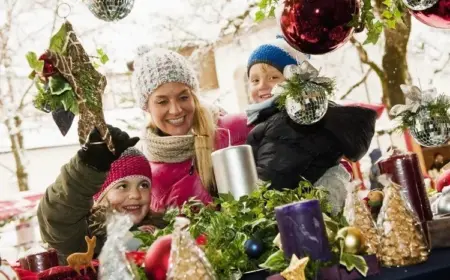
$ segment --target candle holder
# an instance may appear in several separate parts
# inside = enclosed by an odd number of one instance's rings
[[[287,259],[291,259],[293,253],[299,258],[307,256],[314,260],[327,261],[331,259],[331,251],[326,233],[326,229],[319,201],[317,200],[307,200],[289,204],[275,208],[275,212],[283,250]]]
[[[241,196],[248,195],[257,189],[257,185],[258,179],[255,162],[252,149],[250,145],[241,145],[237,146],[232,146],[212,152],[212,161],[217,188],[219,194],[226,194],[231,193],[237,201]]]

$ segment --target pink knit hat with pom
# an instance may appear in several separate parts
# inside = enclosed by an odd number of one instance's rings
[[[109,190],[119,181],[124,180],[128,178],[135,177],[145,179],[151,182],[151,169],[150,164],[146,157],[140,151],[133,147],[130,147],[122,153],[119,159],[115,160],[112,164],[108,175],[99,192],[95,194],[93,198],[96,203],[100,202]]]

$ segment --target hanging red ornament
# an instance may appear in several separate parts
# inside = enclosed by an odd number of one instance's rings
[[[450,29],[450,0],[439,0],[435,5],[427,9],[419,11],[409,10],[412,15],[418,20],[423,23],[429,26],[437,28]]]
[[[313,1],[309,0],[285,0],[284,7],[280,20],[280,24],[282,32],[287,42],[293,47],[303,53],[312,54],[324,54],[335,50],[345,44],[351,36],[354,30],[349,24],[355,15],[359,15],[360,7],[360,0],[317,0]]]
[[[148,278],[154,280],[165,280],[169,265],[170,251],[171,250],[172,236],[171,235],[167,235],[157,239],[150,247],[147,252],[145,259],[145,271]]]

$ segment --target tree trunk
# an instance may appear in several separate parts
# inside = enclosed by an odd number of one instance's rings
[[[384,28],[385,43],[382,61],[382,68],[384,72],[385,79],[382,83],[383,96],[382,97],[383,102],[388,109],[397,104],[404,104],[405,98],[403,93],[400,88],[401,84],[410,84],[410,78],[407,60],[407,47],[411,30],[411,16],[406,10],[402,17],[403,22],[396,25],[395,29]],[[383,11],[383,7],[382,0],[377,0],[377,9],[380,15]]]
[[[16,177],[18,186],[20,191],[25,191],[29,190],[28,179],[28,175],[25,164],[24,159],[24,152],[23,135],[21,127],[22,121],[20,115],[15,112],[15,116],[11,118],[7,117],[4,122],[7,128],[11,144],[11,151],[13,155],[15,161],[16,169]],[[8,93],[10,97],[11,104],[14,104],[14,95],[13,97],[14,91],[12,78],[8,76],[7,80],[8,84]],[[4,108],[7,110],[9,108]]]
[[[23,156],[23,137],[22,132],[19,125],[18,127],[8,119],[5,122],[8,131],[11,144],[11,151],[15,160],[16,172],[17,183],[20,191],[25,191],[29,190],[28,181],[28,175],[25,164]],[[16,116],[14,119],[18,118],[20,121],[20,117]]]

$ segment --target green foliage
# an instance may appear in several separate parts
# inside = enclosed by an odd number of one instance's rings
[[[447,112],[450,110],[450,98],[444,94],[442,94],[435,98],[431,101],[421,105],[421,107],[414,113],[410,111],[405,111],[395,118],[400,121],[400,125],[395,130],[402,131],[415,125],[418,113],[422,110],[428,110],[431,116],[436,117],[445,122],[450,124],[450,118]]]
[[[261,268],[265,268],[275,272],[280,272],[288,266],[290,260],[286,260],[283,253],[276,247],[273,241],[278,233],[274,211],[275,207],[303,200],[316,199],[320,200],[323,213],[327,225],[335,225],[336,230],[344,225],[342,215],[331,216],[331,207],[326,198],[328,194],[323,187],[314,188],[309,182],[300,182],[298,189],[278,191],[269,189],[268,185],[262,186],[250,195],[241,197],[237,202],[231,195],[222,195],[211,205],[205,206],[198,201],[191,200],[184,204],[181,210],[175,209],[169,209],[164,217],[170,223],[165,229],[156,231],[153,235],[147,233],[135,232],[135,236],[143,241],[143,250],[151,245],[158,237],[163,236],[172,232],[175,217],[181,214],[191,220],[190,234],[195,238],[202,234],[206,234],[208,242],[204,249],[208,259],[218,275],[219,279],[235,279],[244,273]],[[244,249],[244,242],[251,238],[260,240],[263,244],[265,249],[264,254],[257,259],[252,259],[247,256]],[[325,265],[311,261],[308,267],[308,273],[313,274],[319,267]],[[220,205],[220,211],[216,210],[216,205]],[[340,250],[335,250],[338,254]]]
[[[374,11],[374,7],[371,0],[362,0],[361,5],[361,10],[360,15],[355,15],[354,19],[351,21],[350,25],[354,27],[358,27],[363,24],[367,30],[367,37],[363,44],[377,43],[384,27],[394,29],[397,23],[402,22],[402,15],[406,12],[404,7],[400,1],[394,0],[384,0],[382,4],[382,12],[378,20],[376,17]],[[274,12],[276,5],[282,0],[260,0],[259,5],[259,9],[255,15],[255,21],[259,22],[267,18],[274,17]]]
[[[37,55],[33,52],[28,52],[26,58],[33,71],[29,76],[29,78],[35,80],[35,84],[38,92],[33,101],[34,105],[36,108],[46,112],[55,110],[59,108],[63,108],[67,111],[70,111],[75,114],[79,113],[78,105],[75,94],[71,86],[63,76],[57,73],[47,78],[43,78],[42,75],[44,65],[44,61],[38,60]],[[67,31],[67,27],[64,23],[59,30],[52,37],[50,41],[49,49],[63,55],[66,53],[67,44],[70,39]],[[94,108],[101,109],[94,98],[94,92],[97,85],[92,83],[90,77],[86,77],[81,80],[81,87],[86,94],[85,95],[88,106]],[[99,48],[97,51],[98,57],[96,57],[99,62],[105,64],[110,59],[103,50]],[[95,66],[98,62],[94,61],[91,63]]]
[[[302,95],[308,94],[309,88],[320,89],[325,95],[329,97],[333,95],[335,87],[335,81],[330,79],[330,82],[317,83],[313,81],[302,79],[299,74],[295,74],[291,79],[287,79],[283,84],[278,84],[283,88],[283,92],[277,100],[278,106],[283,109],[285,104],[287,96],[295,99],[301,98]]]
[[[44,65],[44,61],[38,60],[37,54],[33,52],[29,52],[26,54],[26,58],[30,67],[32,68],[34,72],[42,72],[43,70]]]
[[[67,25],[63,24],[56,34],[51,37],[49,49],[53,51],[58,53],[63,54],[65,53],[65,49],[67,45],[68,36],[66,26]]]

